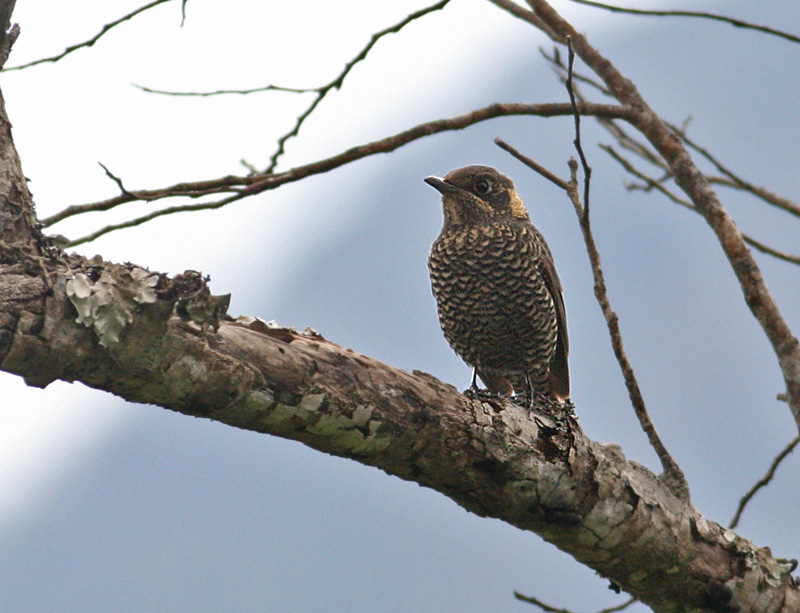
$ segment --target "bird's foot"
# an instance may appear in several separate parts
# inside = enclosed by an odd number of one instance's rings
[[[553,398],[548,395],[531,388],[514,395],[511,399],[518,405],[526,407],[528,410],[532,410],[534,407],[543,405],[550,406],[555,402]]]
[[[501,392],[497,392],[475,386],[472,386],[464,391],[463,395],[472,399],[497,399],[508,395]]]

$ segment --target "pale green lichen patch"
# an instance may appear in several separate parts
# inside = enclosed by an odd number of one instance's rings
[[[259,416],[265,414],[275,403],[274,396],[267,390],[255,391],[248,394],[243,403],[243,411],[247,414],[253,416]]]
[[[267,407],[263,422],[267,428],[284,429],[288,426],[293,430],[300,431],[329,440],[332,447],[354,454],[376,453],[390,445],[392,438],[379,435],[381,421],[371,419],[373,412],[368,406],[359,405],[349,415],[328,406],[324,394],[307,394],[295,405],[270,403]],[[257,401],[249,401],[248,405],[255,410],[259,410]]]
[[[353,410],[352,420],[356,427],[361,428],[365,427],[369,423],[372,416],[372,410],[368,407],[363,405],[359,405]]]
[[[317,412],[321,407],[325,399],[324,394],[309,394],[304,396],[298,406],[298,411],[302,411],[308,414]]]
[[[120,269],[115,275],[104,269],[96,280],[79,271],[66,283],[66,294],[78,313],[77,322],[87,327],[91,327],[99,338],[100,344],[107,347],[118,342],[121,333],[133,320],[133,311],[138,305],[156,302],[155,287],[159,279],[159,275],[137,267]]]
[[[354,453],[360,454],[376,452],[386,448],[391,443],[391,438],[382,437],[377,434],[381,422],[377,422],[374,426],[370,421],[372,410],[364,406],[359,406],[353,412],[351,416],[335,411],[323,416],[314,424],[305,428],[309,433],[325,437],[335,441],[337,445]]]
[[[301,417],[298,413],[298,408],[295,406],[281,404],[277,404],[270,413],[264,420],[267,425],[275,425],[280,424],[295,417]]]

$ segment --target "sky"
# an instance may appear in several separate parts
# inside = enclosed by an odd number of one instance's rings
[[[622,602],[597,575],[535,536],[468,513],[440,494],[347,460],[327,456],[292,442],[121,400],[79,384],[55,383],[44,390],[26,387],[21,378],[0,372],[0,611],[535,611],[513,597],[514,590],[575,611],[591,611]],[[438,196],[421,178],[473,163],[493,165],[514,179],[535,223],[547,237],[563,283],[570,335],[573,398],[582,427],[592,440],[619,443],[628,457],[657,471],[658,462],[635,421],[592,289],[589,265],[571,205],[559,191],[495,147],[497,135],[564,177],[573,139],[570,119],[507,118],[436,136],[215,211],[170,216],[81,245],[76,251],[172,273],[193,269],[211,275],[214,294],[233,293],[230,312],[318,330],[330,340],[398,367],[422,370],[464,389],[471,375],[440,334],[426,269],[427,253],[442,224]],[[264,168],[275,145],[312,98],[278,92],[206,98],[176,98],[143,93],[132,84],[167,90],[205,91],[265,86],[316,87],[331,81],[372,35],[425,5],[424,1],[267,3],[191,1],[182,28],[178,2],[167,3],[118,27],[95,44],[60,61],[0,75],[0,83],[24,168],[40,217],[117,194],[98,161],[134,190],[247,172],[241,161]],[[774,398],[783,388],[777,363],[709,229],[699,216],[655,196],[625,190],[626,178],[597,146],[611,138],[587,119],[582,137],[593,169],[592,216],[609,292],[650,413],[666,444],[689,478],[694,504],[710,519],[727,525],[740,498],[796,433],[787,407]],[[795,200],[799,191],[798,46],[773,37],[701,21],[616,16],[563,1],[553,4],[633,81],[653,108],[675,124],[691,118],[690,134],[745,178]],[[497,101],[562,102],[567,94],[538,51],[553,48],[542,35],[483,0],[454,0],[444,9],[383,40],[320,105],[281,158],[279,170],[303,164],[432,119],[453,116]],[[8,65],[57,54],[137,6],[137,2],[88,0],[47,7],[21,0],[13,17],[23,30]],[[745,512],[738,532],[781,557],[799,557],[796,518],[799,459],[792,454]],[[800,253],[796,221],[736,192],[719,191],[741,230],[789,252]],[[636,5],[716,11],[799,34],[800,5],[733,1],[654,2]],[[757,261],[791,328],[800,328],[798,268],[758,254]],[[149,205],[134,204],[60,223],[52,231],[74,238],[149,210]]]

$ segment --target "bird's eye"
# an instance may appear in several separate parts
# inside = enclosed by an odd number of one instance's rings
[[[487,194],[491,189],[489,182],[485,180],[477,180],[474,185],[474,189],[477,194]]]

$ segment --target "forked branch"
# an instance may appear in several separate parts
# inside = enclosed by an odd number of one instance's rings
[[[572,115],[573,109],[569,103],[524,104],[520,103],[496,103],[480,109],[449,118],[426,122],[391,136],[349,149],[331,157],[278,173],[261,173],[242,176],[229,176],[203,181],[181,183],[162,188],[147,190],[134,190],[128,188],[118,195],[99,202],[71,206],[41,221],[44,227],[49,227],[62,220],[88,212],[109,210],[123,204],[137,201],[151,202],[174,198],[190,199],[198,202],[172,206],[152,212],[122,223],[107,226],[86,236],[72,240],[69,245],[74,246],[90,241],[115,230],[136,226],[161,216],[177,213],[219,208],[243,199],[313,175],[324,173],[357,160],[377,154],[390,152],[402,146],[434,134],[461,129],[493,118],[518,115],[528,115],[544,117]],[[622,106],[580,102],[579,109],[585,115],[625,118],[633,115],[633,109]]]

